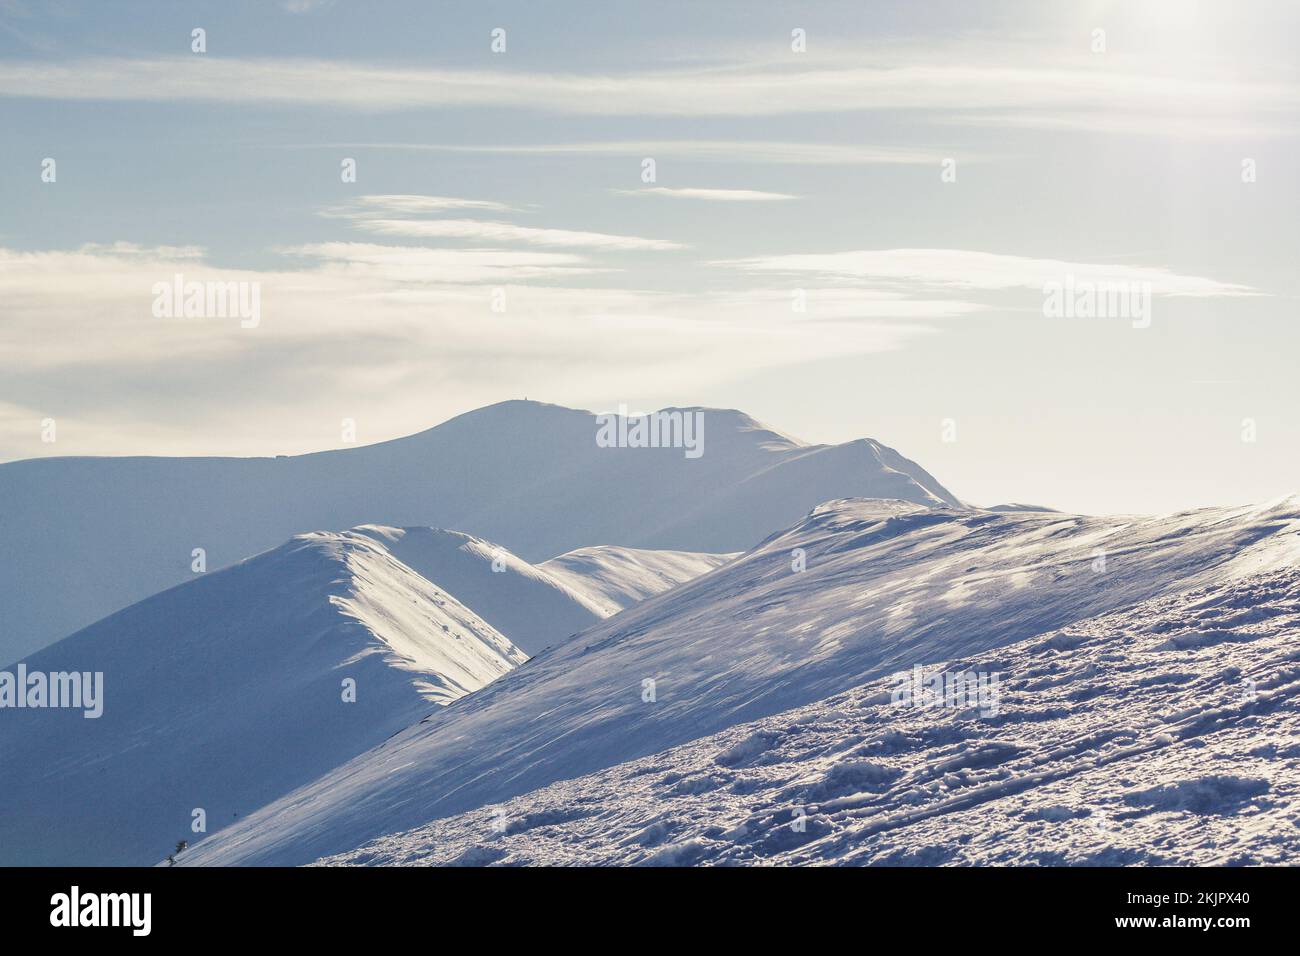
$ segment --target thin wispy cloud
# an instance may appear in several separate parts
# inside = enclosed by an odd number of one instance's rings
[[[522,226],[505,222],[457,219],[437,220],[415,219],[364,219],[356,222],[357,228],[379,235],[410,238],[439,239],[453,239],[495,243],[522,243],[552,247],[578,247],[611,251],[659,251],[685,248],[685,244],[674,241],[585,231]]]
[[[514,211],[514,207],[498,201],[425,195],[389,194],[385,195],[364,195],[343,205],[322,211],[322,215],[344,218],[363,218],[372,217],[377,213],[386,213],[400,215],[415,215],[448,211],[470,211],[509,212]]]
[[[952,152],[930,148],[882,145],[878,146],[815,141],[793,142],[762,140],[681,140],[675,139],[629,140],[612,139],[576,142],[497,144],[463,144],[385,141],[297,143],[275,145],[279,149],[355,149],[477,154],[497,156],[589,156],[662,157],[720,163],[753,163],[828,166],[880,165],[887,166],[934,166]],[[961,154],[964,163],[987,161],[990,157],[966,148]]]
[[[787,64],[724,63],[709,67],[594,74],[404,67],[307,59],[188,57],[8,62],[0,65],[0,96],[68,100],[191,101],[327,107],[363,111],[458,107],[495,107],[581,115],[662,116],[769,116],[863,111],[962,113],[976,111],[1013,111],[1026,117],[1069,112],[1081,120],[1113,111],[1129,115],[1197,117],[1210,121],[1248,111],[1294,129],[1300,97],[1294,82],[1245,79],[1215,70],[1212,60],[1195,70],[1116,55],[1100,65],[1085,52],[1070,56],[1026,45],[1016,49],[1021,58],[1011,63],[981,46],[953,41],[947,49],[881,48],[868,62],[793,58]]]
[[[786,322],[813,322],[825,320],[850,320],[931,321],[957,318],[989,310],[989,306],[955,296],[935,297],[917,296],[904,292],[845,284],[820,283],[797,288],[763,287],[711,295],[710,302],[720,315],[728,313],[763,316]]]
[[[1060,281],[1068,275],[1084,281],[1149,282],[1154,294],[1169,296],[1239,296],[1259,294],[1248,286],[1204,277],[1178,274],[1159,267],[1077,262],[954,249],[886,249],[848,251],[832,253],[804,253],[744,258],[717,263],[753,273],[779,273],[845,280],[864,280],[924,287],[943,287],[959,290],[1041,289],[1045,283]]]
[[[534,279],[547,279],[603,271],[583,255],[525,250],[438,248],[347,242],[326,242],[292,246],[281,250],[286,254],[315,259],[351,276],[397,283],[501,283]]]
[[[112,451],[121,434],[110,426],[114,420],[149,420],[148,440],[171,450],[248,453],[251,446],[267,451],[310,450],[311,440],[294,443],[302,422],[320,419],[319,384],[326,380],[347,397],[347,413],[383,423],[388,438],[411,432],[458,411],[465,402],[482,404],[525,387],[542,392],[580,384],[592,397],[669,386],[687,388],[704,377],[735,376],[831,357],[891,350],[930,332],[925,326],[869,321],[868,297],[861,297],[858,319],[829,336],[810,322],[793,320],[778,291],[703,293],[574,284],[602,267],[574,252],[413,247],[340,242],[282,248],[280,267],[261,270],[224,268],[211,264],[199,249],[109,243],[70,251],[22,252],[0,248],[0,293],[6,304],[6,321],[0,324],[0,379],[9,386],[0,433],[29,434],[46,411],[32,395],[65,395],[57,404],[62,422],[85,424],[84,430],[66,432],[78,452]],[[236,320],[159,318],[151,314],[152,289],[178,275],[199,282],[257,282],[261,290],[261,323],[247,330]],[[248,392],[190,387],[195,379],[230,381],[246,378],[255,368],[259,388]],[[222,421],[229,445],[196,443],[193,420]],[[904,316],[911,306],[877,299],[876,315]],[[821,318],[832,317],[829,299],[814,307]],[[500,295],[509,309],[493,310]],[[249,436],[265,433],[264,447]],[[124,375],[137,384],[120,388]]]
[[[455,218],[418,218],[425,214],[443,212],[514,212],[516,208],[498,201],[437,196],[376,194],[362,196],[347,203],[322,210],[321,216],[348,219],[355,228],[376,235],[413,239],[446,239],[505,245],[520,243],[537,246],[612,251],[660,251],[684,248],[684,244],[668,240],[586,231],[520,225],[502,221]],[[390,218],[392,214],[414,218]]]
[[[612,192],[623,195],[648,196],[728,202],[760,202],[793,200],[800,197],[790,194],[743,189],[704,188],[688,187],[646,187],[641,189],[617,189]]]
[[[1109,134],[1144,138],[1159,137],[1196,140],[1216,139],[1241,141],[1295,135],[1300,126],[1293,117],[1278,115],[1273,119],[1268,113],[1251,120],[1250,114],[1234,115],[1227,113],[1207,116],[1193,112],[1158,115],[1141,111],[1128,112],[1101,109],[1058,114],[1040,110],[1016,112],[973,112],[949,115],[942,118],[944,124],[1007,130],[1012,129]]]

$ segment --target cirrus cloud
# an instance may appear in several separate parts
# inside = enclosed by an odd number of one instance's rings
[[[1247,286],[1204,277],[1174,273],[1161,267],[1079,262],[955,249],[902,249],[858,250],[829,253],[803,253],[742,258],[716,263],[751,273],[802,275],[840,281],[855,280],[907,286],[912,288],[939,287],[962,290],[1036,289],[1069,275],[1085,281],[1150,282],[1154,294],[1169,296],[1239,296],[1260,294]]]

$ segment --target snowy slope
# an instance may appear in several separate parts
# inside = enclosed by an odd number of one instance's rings
[[[453,527],[498,543],[534,563],[577,548],[602,545],[724,553],[744,549],[828,499],[852,495],[895,497],[928,504],[957,504],[956,499],[920,467],[875,441],[862,440],[835,446],[806,445],[765,428],[738,411],[703,409],[703,455],[688,459],[683,449],[598,447],[599,424],[591,412],[515,400],[470,412],[416,435],[375,445],[275,459],[51,458],[0,464],[0,608],[0,664],[13,661],[129,604],[188,579],[192,550],[204,547],[210,570],[276,546],[294,534],[362,525]]]
[[[370,538],[403,563],[469,607],[526,654],[531,656],[616,612],[592,596],[581,575],[563,578],[527,563],[503,547],[462,532],[428,528],[401,529],[367,525],[352,530]],[[672,586],[667,582],[659,590]]]
[[[305,535],[223,571],[209,573],[117,613],[26,659],[27,672],[103,672],[103,716],[87,720],[80,709],[4,709],[0,720],[0,864],[144,864],[156,862],[180,839],[199,839],[191,830],[192,810],[203,808],[210,833],[348,760],[437,708],[501,676],[525,660],[523,652],[441,588],[422,578],[365,535],[320,533]],[[343,679],[355,680],[355,702],[344,702]]]
[[[326,861],[339,864],[599,865],[847,863],[881,865],[1294,865],[1300,858],[1300,649],[1300,573],[1286,569],[1154,600],[942,667],[951,673],[990,668],[1000,673],[997,715],[981,716],[977,709],[902,706],[895,692],[906,677],[870,681],[842,694],[606,770],[377,841]]]
[[[736,554],[706,554],[676,551],[659,551],[608,546],[597,546],[575,550],[543,562],[539,568],[586,597],[609,615],[715,569],[733,558]]]
[[[1195,511],[1157,518],[1091,518],[1039,512],[1007,513],[931,510],[903,502],[837,501],[821,506],[796,526],[715,571],[637,606],[532,660],[527,665],[190,851],[192,863],[300,863],[356,848],[373,839],[647,756],[743,723],[825,699],[899,670],[982,653],[1149,599],[1300,564],[1300,500],[1286,499],[1266,506]],[[646,680],[654,680],[654,700],[648,700]]]

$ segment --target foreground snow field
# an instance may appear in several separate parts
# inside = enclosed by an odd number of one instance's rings
[[[606,606],[489,542],[456,532],[369,526],[346,532],[309,533],[225,570],[212,572],[130,607],[26,659],[27,672],[102,672],[104,692],[102,715],[87,720],[80,709],[4,709],[0,719],[0,864],[145,864],[155,862],[180,839],[197,840],[190,826],[197,808],[209,834],[333,768],[449,703],[512,670],[534,652],[612,614]],[[724,559],[672,554],[662,563],[648,553],[640,582],[651,591]],[[635,577],[635,558],[614,552],[614,567]],[[353,700],[346,699],[345,681],[354,681]],[[593,574],[606,567],[605,561],[590,561]],[[582,588],[582,575],[567,578]]]
[[[1295,862],[1300,846],[1300,572],[1288,569],[1150,601],[929,671],[963,672],[972,667],[1001,672],[998,714],[988,717],[977,708],[911,707],[895,693],[909,675],[866,682],[845,693],[605,770],[373,842],[322,861],[334,865],[793,864],[835,862],[860,864],[1249,865]]]
[[[1194,755],[1192,727],[1221,707],[1235,708],[1231,720],[1265,747],[1273,728],[1250,721],[1289,712],[1290,678],[1253,670],[1252,648],[1271,654],[1275,669],[1290,657],[1291,577],[1300,562],[1300,501],[1290,498],[1259,507],[1203,510],[1156,518],[1089,518],[1045,512],[960,511],[878,500],[829,501],[787,531],[705,576],[643,603],[545,652],[506,676],[194,847],[185,862],[301,864],[532,792],[614,768],[780,713],[772,727],[789,725],[788,711],[851,692],[839,705],[813,706],[806,731],[767,738],[751,727],[682,755],[679,762],[695,769],[735,743],[761,735],[716,772],[716,787],[667,763],[643,762],[642,789],[630,787],[628,813],[652,826],[646,786],[695,794],[720,806],[748,807],[711,792],[754,786],[756,806],[817,805],[822,836],[833,836],[828,807],[842,797],[847,821],[871,816],[883,835],[907,823],[908,841],[959,811],[1024,789],[1051,796],[1056,776],[1071,778],[1042,820],[1007,819],[1008,828],[1059,823],[1073,783],[1117,786],[1105,763],[1088,770],[1089,748],[1114,756],[1128,746],[1151,753],[1124,766],[1133,800],[1204,805],[1289,793],[1285,780],[1262,789],[1264,763],[1289,760],[1284,728],[1275,739],[1279,758],[1262,753],[1242,763]],[[954,659],[1006,676],[1010,696],[998,719],[978,724],[858,705],[883,693],[872,680]],[[1222,588],[1234,603],[1219,621],[1213,604],[1169,605],[1167,631],[1148,642],[1124,639],[1133,626],[1083,623],[1111,612],[1208,588]],[[1141,769],[1160,760],[1189,760],[1204,767],[1172,791],[1139,798],[1136,792],[1163,779]],[[1113,646],[1071,654],[1072,626],[1117,629]],[[1232,689],[1239,678],[1256,680],[1260,700],[1244,708]],[[713,852],[703,843],[671,851],[681,861]],[[849,754],[868,742],[865,731],[882,734],[879,753]],[[1206,613],[1184,633],[1174,627],[1187,610]],[[876,841],[829,855],[880,853]],[[1253,634],[1252,623],[1265,630],[1259,643],[1215,635]],[[1153,611],[1140,608],[1121,620],[1140,623]],[[676,845],[675,830],[644,840]],[[599,777],[572,786],[602,793]],[[867,762],[835,770],[834,756]],[[1119,718],[1090,728],[1111,707]],[[1145,805],[1125,803],[1135,821]],[[515,816],[531,819],[521,800]]]

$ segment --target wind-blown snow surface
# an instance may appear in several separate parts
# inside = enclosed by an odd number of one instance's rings
[[[17,659],[119,609],[189,578],[192,549],[205,548],[209,568],[223,567],[306,531],[347,529],[364,523],[455,528],[499,543],[532,563],[593,544],[724,553],[745,549],[772,532],[789,525],[822,500],[852,495],[899,498],[927,504],[958,504],[955,498],[919,466],[877,442],[862,440],[834,446],[806,445],[770,430],[735,410],[703,409],[703,455],[688,459],[683,448],[598,448],[599,421],[589,412],[514,400],[470,412],[417,435],[364,447],[282,458],[50,458],[0,464],[0,664]]]
[[[532,660],[510,674],[189,851],[188,863],[303,863],[356,848],[374,839],[622,764],[746,723],[834,696],[891,673],[958,657],[971,657],[1149,599],[1233,581],[1300,564],[1300,501],[1288,498],[1265,507],[1194,511],[1160,518],[1090,518],[1047,513],[999,513],[928,509],[901,502],[839,501],[820,506],[801,523],[715,571],[643,603]]]
[[[981,715],[979,708],[909,707],[895,693],[908,677],[865,682],[851,691],[606,770],[379,840],[325,862],[370,865],[761,864],[1203,865],[1296,863],[1300,846],[1300,573],[1290,568],[1148,602],[945,666],[947,672],[1000,671],[997,713]]]
[[[103,715],[92,720],[72,709],[5,709],[0,717],[0,865],[153,864],[180,839],[192,840],[192,810],[203,808],[209,833],[335,767],[444,704],[497,678],[525,660],[525,654],[446,591],[422,578],[365,535],[320,533],[301,536],[280,547],[220,572],[213,572],[119,612],[25,660],[28,672],[103,672]],[[343,679],[355,680],[355,702],[343,702]]]
[[[736,554],[708,554],[674,551],[659,551],[608,546],[596,546],[572,551],[542,563],[538,567],[605,610],[605,617],[686,581],[700,576],[735,558]]]
[[[566,638],[616,612],[589,595],[580,575],[569,581],[530,564],[500,546],[462,532],[427,528],[399,529],[368,525],[353,530],[373,539],[397,559],[456,598],[479,615],[530,657],[551,644]],[[660,591],[678,582],[663,582]],[[679,581],[695,575],[684,573]]]

